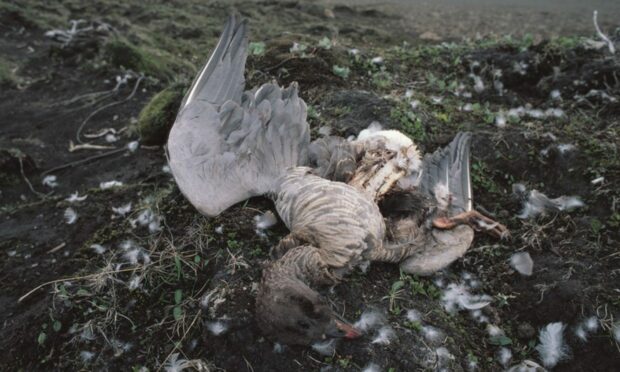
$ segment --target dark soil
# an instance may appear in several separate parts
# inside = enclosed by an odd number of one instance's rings
[[[396,265],[373,264],[366,274],[356,273],[326,295],[339,313],[354,321],[368,308],[382,312],[398,337],[389,345],[372,344],[373,332],[356,341],[339,343],[335,353],[326,356],[306,347],[285,347],[278,353],[254,323],[254,295],[270,248],[287,232],[282,222],[259,237],[255,231],[254,216],[274,208],[268,200],[259,197],[233,207],[215,219],[202,218],[179,192],[166,168],[165,151],[159,146],[142,146],[133,153],[125,147],[140,136],[135,126],[142,110],[158,92],[190,82],[216,41],[223,21],[232,8],[223,3],[185,2],[99,2],[91,4],[70,1],[63,4],[16,4],[0,1],[0,62],[9,65],[14,83],[0,88],[0,284],[0,370],[159,370],[173,352],[211,369],[268,371],[275,370],[359,370],[372,361],[386,371],[467,370],[474,360],[480,370],[502,370],[496,356],[499,347],[469,312],[447,313],[442,305],[439,281],[463,282],[463,273],[471,273],[481,283],[476,292],[490,294],[494,300],[481,313],[505,331],[513,357],[511,365],[526,359],[539,361],[536,349],[538,330],[551,322],[564,322],[571,355],[554,369],[565,371],[612,371],[620,364],[620,350],[610,331],[620,315],[619,281],[620,173],[619,138],[620,60],[606,51],[586,49],[580,36],[569,34],[546,41],[488,36],[477,42],[465,41],[441,45],[419,40],[420,30],[402,26],[404,17],[384,9],[344,5],[324,6],[314,2],[242,2],[233,7],[249,19],[253,41],[265,42],[265,53],[249,57],[247,68],[248,88],[275,79],[282,85],[297,80],[309,109],[309,121],[316,137],[320,127],[329,126],[333,133],[350,136],[375,121],[410,134],[425,152],[446,145],[459,130],[473,131],[472,175],[476,206],[510,227],[512,239],[499,242],[478,234],[470,251],[443,273],[424,279],[400,274]],[[522,204],[512,196],[512,185],[519,181],[552,197],[577,194],[587,206],[574,211],[527,220],[517,219]],[[110,24],[114,31],[66,46],[43,36],[49,29],[70,27],[67,21],[78,18]],[[508,119],[505,128],[494,126],[496,117],[527,104],[536,109],[562,108],[563,117]],[[108,53],[110,43],[120,39],[150,63],[125,66]],[[535,263],[533,276],[522,277],[507,264],[515,251],[529,251]],[[585,318],[595,315],[600,327],[585,343],[576,339],[572,329]],[[121,244],[130,239],[151,257],[130,265]],[[160,229],[130,224],[148,209],[159,216]],[[78,146],[77,131],[88,116],[80,140],[109,148],[69,151],[70,142]],[[428,325],[441,329],[446,336],[437,342],[426,341],[420,327]],[[113,127],[117,141],[85,137]],[[218,319],[230,328],[216,337],[208,326]],[[483,78],[485,91],[474,92],[470,72]],[[138,71],[114,92],[117,81],[130,67]],[[68,207],[79,213],[76,223],[67,224],[63,215]],[[421,322],[406,322],[406,309],[418,309]],[[111,209],[132,202],[132,210],[123,218]],[[501,68],[502,95],[493,88],[494,73]],[[437,360],[436,349],[444,345],[454,358]],[[120,180],[123,186],[101,191],[101,182]],[[348,67],[351,73],[345,78],[334,74],[333,65]],[[45,175],[57,176],[57,188],[42,185]],[[575,150],[563,153],[553,148],[559,144],[574,144]],[[72,203],[65,199],[77,191],[88,199]],[[294,41],[308,46],[303,53],[290,51]],[[523,76],[512,67],[522,61],[528,65]],[[100,255],[90,246],[102,244],[107,250]],[[128,283],[135,277],[142,279],[135,290]],[[560,91],[561,100],[549,98],[553,90]],[[43,283],[49,283],[20,300],[22,296]],[[603,175],[604,182],[594,185],[590,181]],[[325,36],[331,40],[329,48],[320,43]],[[473,96],[463,96],[460,84]],[[206,306],[200,300],[212,293]],[[133,95],[140,74],[145,75]],[[371,62],[382,55],[383,63]]]

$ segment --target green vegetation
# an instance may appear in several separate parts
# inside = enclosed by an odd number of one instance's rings
[[[147,145],[161,145],[165,143],[167,139],[169,131],[173,124],[181,102],[185,93],[185,85],[181,84],[175,84],[163,90],[154,96],[151,100],[141,111],[138,119],[137,130],[143,143]]]
[[[105,57],[113,67],[130,69],[136,72],[145,74],[147,76],[154,77],[163,80],[168,80],[173,77],[172,62],[161,52],[150,51],[143,47],[139,47],[134,45],[128,41],[120,38],[116,38],[107,42],[104,47],[105,53]]]
[[[406,134],[416,142],[419,143],[423,141],[425,137],[425,129],[421,119],[417,116],[409,109],[409,105],[405,102],[401,102],[392,109],[390,113],[390,118],[400,125],[399,129]]]

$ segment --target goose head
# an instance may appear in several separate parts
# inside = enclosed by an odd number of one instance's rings
[[[283,269],[277,262],[265,269],[257,296],[256,309],[256,319],[260,328],[269,338],[281,343],[297,345],[307,345],[330,338],[356,338],[362,334],[347,322],[342,320],[330,307],[322,297],[301,279],[292,275],[290,270]]]

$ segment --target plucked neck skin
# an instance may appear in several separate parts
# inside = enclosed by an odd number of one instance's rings
[[[319,286],[334,285],[342,279],[331,273],[330,268],[324,261],[318,248],[311,246],[305,245],[290,249],[279,259],[272,265],[271,270],[280,274],[297,280],[311,287]]]

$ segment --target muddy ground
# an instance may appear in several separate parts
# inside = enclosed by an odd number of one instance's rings
[[[378,7],[308,2],[243,1],[232,7],[224,3],[111,1],[50,3],[1,1],[0,6],[0,279],[0,370],[158,370],[170,365],[175,354],[199,370],[359,370],[372,363],[384,371],[505,369],[496,355],[503,346],[513,353],[507,367],[527,359],[541,363],[536,349],[538,330],[551,322],[563,322],[570,355],[554,368],[563,371],[610,371],[620,365],[620,349],[611,332],[620,314],[620,228],[619,80],[620,57],[586,40],[595,34],[579,26],[566,26],[558,31],[523,33],[519,16],[507,24],[505,33],[490,31],[471,34],[475,24],[456,35],[423,27],[405,20],[412,15]],[[400,274],[396,265],[373,264],[366,273],[356,273],[327,295],[335,309],[351,320],[372,308],[397,335],[388,345],[373,343],[377,329],[371,330],[360,340],[339,344],[325,355],[306,347],[279,347],[262,336],[253,319],[255,289],[270,248],[287,232],[281,223],[258,235],[253,217],[274,207],[266,198],[251,199],[210,220],[199,215],[180,194],[166,168],[162,130],[170,121],[181,94],[215,43],[225,18],[233,8],[249,19],[253,43],[246,73],[249,87],[275,79],[281,84],[299,81],[315,138],[323,126],[337,134],[351,135],[375,121],[409,134],[425,152],[447,144],[459,129],[474,132],[472,174],[476,207],[508,225],[513,238],[500,242],[479,234],[467,254],[445,271],[427,279]],[[527,219],[517,218],[522,206],[511,191],[519,181],[552,197],[575,194],[586,205],[573,211]],[[489,295],[493,301],[480,311],[447,311],[442,298],[449,283],[466,285],[472,293]],[[523,277],[508,265],[512,253],[528,251],[535,262],[533,276]],[[44,36],[50,30],[67,30],[72,19],[86,20],[78,28],[92,27],[69,40],[59,34]],[[594,315],[598,327],[585,342],[575,337],[574,329]],[[620,35],[607,20],[600,24],[616,41]],[[462,17],[446,7],[443,22]],[[489,336],[487,325],[497,325],[504,334]],[[103,190],[100,184],[115,180],[123,183]],[[132,203],[125,215],[112,209]],[[405,316],[412,308],[420,314],[416,320]],[[80,143],[104,148],[74,149]],[[430,325],[440,331],[440,337],[429,335]],[[85,200],[66,200],[75,192]],[[42,184],[52,174],[57,182]]]

